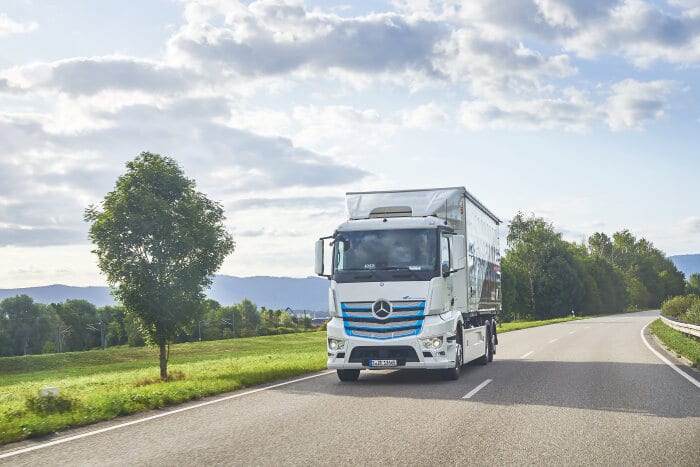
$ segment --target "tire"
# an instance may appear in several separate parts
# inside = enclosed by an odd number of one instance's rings
[[[496,337],[494,333],[490,331],[489,341],[488,362],[492,362],[494,358],[496,351],[495,347]]]
[[[443,380],[453,381],[458,379],[460,375],[460,371],[463,364],[463,349],[460,341],[458,340],[456,343],[457,349],[456,347],[455,366],[451,368],[441,370],[441,375]]]
[[[337,374],[340,381],[346,382],[350,382],[357,381],[359,377],[360,373],[360,369],[349,369],[345,370],[337,369]]]

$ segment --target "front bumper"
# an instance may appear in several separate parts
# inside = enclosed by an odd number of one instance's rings
[[[342,318],[334,318],[327,324],[327,337],[345,341],[344,349],[333,350],[328,348],[328,356],[327,365],[329,369],[438,369],[453,368],[455,364],[456,348],[454,334],[456,327],[455,317],[450,316],[431,315],[426,317],[419,335],[385,339],[375,339],[346,335]],[[442,336],[443,340],[441,347],[428,349],[423,347],[421,343],[423,338]],[[385,359],[397,360],[397,366],[374,368],[369,365],[369,361],[375,359],[387,360]]]

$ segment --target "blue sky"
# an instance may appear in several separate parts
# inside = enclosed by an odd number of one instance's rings
[[[403,1],[370,2],[230,1],[49,1],[8,0],[0,8],[0,288],[53,284],[104,285],[88,242],[82,210],[111,190],[126,161],[147,150],[174,157],[202,191],[223,204],[238,247],[221,268],[221,274],[306,276],[313,273],[313,239],[331,232],[344,216],[345,191],[463,185],[506,221],[519,211],[544,216],[571,241],[582,241],[597,230],[610,234],[625,227],[670,254],[700,253],[700,155],[700,1],[577,0]]]

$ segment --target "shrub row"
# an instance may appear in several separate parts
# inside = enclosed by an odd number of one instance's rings
[[[665,301],[662,306],[662,314],[688,323],[700,325],[700,296],[694,295],[686,295],[684,296],[676,296]]]

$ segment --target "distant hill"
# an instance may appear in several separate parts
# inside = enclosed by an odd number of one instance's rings
[[[687,255],[680,255],[670,256],[669,258],[676,266],[680,271],[684,272],[686,279],[688,279],[692,273],[700,273],[700,254],[689,254]]]
[[[240,277],[221,275],[215,277],[211,288],[207,293],[208,297],[216,300],[224,306],[234,304],[248,298],[259,306],[276,309],[284,309],[288,307],[295,310],[327,311],[329,280],[317,277],[298,278],[258,276],[252,277]],[[13,289],[0,289],[0,300],[22,294],[30,295],[38,303],[58,303],[70,299],[84,299],[98,306],[113,305],[115,303],[108,287],[78,287],[62,285],[45,286]]]

